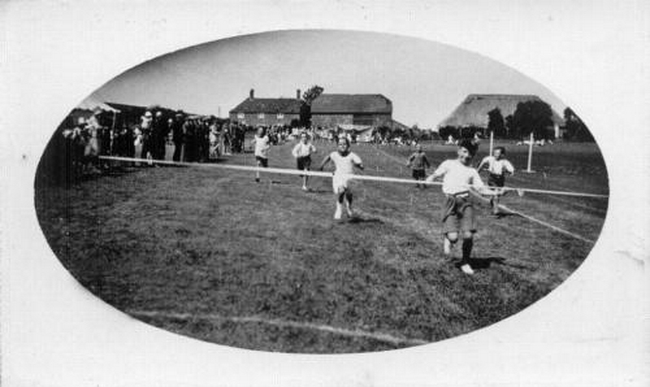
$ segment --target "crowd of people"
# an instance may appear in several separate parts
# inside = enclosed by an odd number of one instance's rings
[[[108,163],[102,162],[99,156],[116,156],[149,160],[166,160],[170,151],[172,161],[197,162],[209,162],[215,160],[224,154],[243,152],[246,127],[236,124],[230,124],[225,120],[220,120],[213,116],[197,116],[187,115],[181,111],[171,113],[152,109],[145,112],[137,123],[128,123],[101,125],[101,110],[95,111],[89,118],[79,117],[73,127],[64,128],[61,132],[68,173],[70,178],[78,177],[83,175],[97,173],[108,167]]]

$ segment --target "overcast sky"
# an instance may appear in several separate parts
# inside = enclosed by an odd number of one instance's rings
[[[256,97],[294,97],[297,89],[304,90],[314,83],[324,87],[326,93],[381,93],[393,101],[393,118],[409,126],[417,123],[420,127],[435,128],[469,93],[536,94],[549,103],[561,115],[565,105],[543,86],[508,67],[473,53],[430,41],[376,33],[341,31],[307,30],[303,31],[284,31],[242,36],[197,46],[160,57],[145,63],[112,80],[94,93],[103,101],[142,105],[158,104],[172,108],[181,108],[188,112],[226,116],[229,110],[246,98],[250,89],[254,88]]]

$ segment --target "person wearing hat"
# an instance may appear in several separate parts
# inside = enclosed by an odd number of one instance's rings
[[[152,143],[152,129],[153,115],[150,111],[146,111],[141,120],[140,130],[141,132],[141,141],[142,145],[140,158],[145,159],[152,158],[154,153]]]
[[[153,158],[157,160],[164,160],[166,151],[167,123],[164,117],[163,112],[159,110],[155,114],[152,123],[152,134]]]
[[[490,195],[495,195],[482,181],[476,169],[471,167],[471,161],[479,146],[468,139],[459,142],[457,154],[457,158],[444,161],[425,181],[432,182],[437,178],[443,177],[442,190],[445,195],[442,218],[443,226],[443,249],[445,256],[450,256],[452,247],[459,239],[459,235],[462,239],[462,259],[460,263],[461,270],[466,274],[475,274],[469,262],[473,246],[473,236],[477,230],[476,215],[470,191],[477,191],[481,194]]]

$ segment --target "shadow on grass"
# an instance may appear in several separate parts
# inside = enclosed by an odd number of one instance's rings
[[[309,191],[306,192],[306,194],[331,194],[333,195],[331,190],[323,189],[316,189],[310,188]]]
[[[377,218],[367,217],[362,217],[356,216],[348,220],[348,223],[356,224],[363,223],[369,223],[381,224],[385,223],[381,220]]]
[[[517,216],[519,215],[512,212],[500,212],[497,214],[492,216],[495,217],[493,218],[500,219],[512,216]]]
[[[518,264],[516,263],[508,262],[506,258],[500,257],[485,257],[483,258],[470,258],[469,262],[472,268],[476,270],[481,270],[488,269],[494,265],[500,265],[516,269],[527,270],[533,270],[533,268],[527,265]],[[460,268],[461,262],[460,261],[453,263],[456,267]]]

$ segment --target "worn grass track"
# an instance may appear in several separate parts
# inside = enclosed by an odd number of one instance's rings
[[[411,186],[365,182],[355,182],[356,203],[360,216],[356,221],[337,223],[331,220],[334,208],[329,179],[312,179],[313,193],[301,192],[299,177],[265,175],[258,185],[249,173],[195,168],[128,168],[121,172],[86,181],[69,189],[42,186],[37,176],[36,207],[44,233],[59,260],[82,284],[106,302],[149,323],[185,335],[217,343],[260,350],[317,353],[336,353],[384,350],[453,337],[496,322],[530,305],[560,284],[582,263],[592,246],[517,217],[491,218],[487,208],[481,209],[474,253],[477,274],[468,277],[442,257],[439,216],[442,197],[438,188],[418,190]],[[536,153],[538,174],[513,176],[511,185],[607,193],[606,171],[596,148],[563,143]],[[507,196],[502,203],[568,230],[578,231],[594,240],[598,237],[607,207],[606,200],[554,200],[538,195]],[[410,154],[406,148],[382,148],[393,157],[388,158],[372,146],[358,145],[352,149],[362,157],[369,174],[407,177],[410,172],[397,162]],[[272,148],[270,166],[294,168],[289,144]],[[435,145],[425,148],[434,166],[454,154],[453,148]],[[525,166],[525,153],[513,148],[508,157],[520,168]],[[252,154],[234,155],[223,163],[253,164]],[[333,146],[321,142],[314,165]],[[219,320],[200,316],[224,316]],[[290,321],[282,324],[263,321]]]

